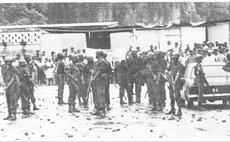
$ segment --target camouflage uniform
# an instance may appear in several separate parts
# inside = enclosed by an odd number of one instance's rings
[[[125,91],[126,90],[128,98],[128,100],[129,104],[133,104],[133,98],[130,88],[129,80],[128,73],[129,75],[129,70],[126,62],[124,61],[126,60],[122,60],[117,66],[115,69],[117,72],[117,77],[119,86],[119,90],[120,104],[124,104],[125,102],[123,100],[124,95]]]
[[[174,54],[172,57],[172,61],[173,61],[171,65],[169,66],[168,71],[171,71],[170,78],[169,91],[171,103],[170,102],[171,109],[167,114],[175,114],[175,101],[176,101],[178,108],[178,112],[177,110],[176,116],[180,116],[182,115],[181,108],[183,104],[182,99],[180,94],[180,90],[182,89],[181,83],[181,79],[183,72],[183,65],[179,62],[179,58],[180,54]]]
[[[159,87],[160,74],[162,71],[161,67],[159,63],[159,62],[154,59],[154,53],[150,53],[152,52],[148,53],[149,61],[147,65],[145,71],[146,69],[147,82],[147,86],[149,97],[149,103],[153,106],[153,110],[161,110],[160,107],[161,100],[160,93],[160,85]]]
[[[104,58],[103,57],[103,52],[101,51],[97,51],[96,54],[98,60],[96,64],[95,65],[95,69],[93,75],[93,81],[92,85],[94,100],[95,107],[95,111],[90,114],[95,115],[105,115],[105,111],[106,103],[105,96],[106,82],[106,78],[105,78],[107,74],[106,73],[106,63]]]
[[[59,105],[64,104],[63,97],[64,90],[65,78],[65,64],[63,60],[64,55],[62,53],[58,53],[57,57],[59,61],[58,60],[57,67],[57,77],[58,93],[58,100],[59,98],[58,103]]]
[[[90,86],[91,88],[91,83],[90,79],[92,75],[94,65],[93,58],[88,58],[88,60],[87,58],[88,62],[84,67],[83,75],[85,82],[85,84],[83,86],[83,93],[82,91],[83,99],[83,106],[86,108],[88,108],[88,104],[89,92],[87,92],[89,88]]]
[[[16,114],[17,106],[18,96],[17,96],[20,90],[19,91],[18,83],[19,79],[17,74],[17,70],[16,68],[12,66],[12,63],[13,59],[7,56],[5,60],[6,64],[2,66],[2,74],[4,82],[8,87],[5,91],[6,99],[8,110],[8,116],[3,120],[8,120],[8,119],[12,120],[16,120]]]
[[[198,88],[198,109],[201,110],[203,109],[202,106],[203,99],[204,87],[205,82],[208,86],[208,84],[205,78],[205,73],[204,75],[203,69],[201,64],[203,57],[202,55],[196,55],[196,59],[195,57],[197,63],[195,67],[194,68],[194,74],[196,78],[195,77],[196,84]]]
[[[141,91],[142,81],[142,77],[140,71],[140,58],[137,57],[137,52],[133,51],[132,55],[133,57],[129,60],[128,61],[129,74],[129,78],[131,86],[130,87],[132,93],[134,85],[135,83],[135,91],[136,99],[136,103],[140,103],[141,101]]]
[[[68,101],[69,105],[69,111],[70,113],[75,112],[80,112],[79,110],[75,108],[75,103],[77,93],[79,95],[80,90],[79,86],[80,82],[80,71],[76,64],[77,60],[76,61],[77,57],[77,56],[72,55],[72,57],[73,63],[70,64],[68,70],[67,68],[67,73],[69,89],[69,97]]]
[[[110,91],[109,93],[110,86],[109,88],[110,84],[110,78],[112,73],[112,69],[111,64],[106,58],[107,57],[106,53],[104,53],[104,57],[106,65],[106,70],[105,68],[106,71],[104,76],[106,81],[105,84],[106,82],[105,94],[105,96],[107,109],[108,110],[112,109],[109,107],[110,103]]]
[[[35,101],[36,103],[36,100],[34,94],[34,84],[33,83],[29,83],[31,84],[27,84],[29,85],[29,89],[31,93],[31,101],[33,104],[33,110],[39,110],[36,106]],[[25,59],[27,63],[27,68],[31,77],[32,77],[34,68],[33,63],[29,62],[31,61],[30,56],[26,55],[28,56],[25,56]],[[30,106],[28,109],[30,110]]]
[[[30,102],[29,102],[31,98],[32,94],[32,91],[31,93],[29,86],[30,88],[31,80],[30,82],[31,77],[29,71],[27,67],[26,62],[25,60],[19,60],[19,67],[18,72],[19,72],[20,88],[20,93],[22,106],[23,114],[26,115],[32,114],[28,109],[30,105]]]
[[[78,57],[78,61],[77,66],[80,72],[79,83],[79,90],[80,88],[78,97],[79,103],[79,105],[82,105],[81,98],[84,100],[85,98],[84,93],[84,89],[85,81],[83,73],[84,75],[84,68],[85,64],[83,62],[84,58],[82,54],[79,54]]]

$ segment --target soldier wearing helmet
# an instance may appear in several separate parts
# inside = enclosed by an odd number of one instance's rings
[[[25,55],[24,57],[27,64],[27,66],[26,64],[28,70],[32,80],[33,77],[35,68],[35,64],[32,60],[31,62],[31,55]],[[37,107],[35,101],[36,103],[36,100],[34,94],[34,85],[35,84],[31,83],[29,84],[28,85],[30,90],[31,96],[31,101],[33,105],[33,110],[39,110]],[[30,106],[29,105],[28,110],[30,110]]]
[[[209,85],[205,77],[205,75],[201,64],[203,59],[203,55],[197,54],[195,58],[195,60],[197,63],[195,67],[194,68],[194,74],[196,78],[195,81],[197,82],[195,82],[198,88],[198,110],[205,110],[202,106],[203,101],[204,85],[205,83],[208,87]],[[192,105],[194,104],[190,104],[188,105]]]
[[[69,113],[81,112],[80,111],[80,110],[76,108],[75,104],[76,106],[75,99],[76,101],[76,96],[79,96],[80,92],[80,71],[77,65],[78,60],[78,56],[76,54],[72,54],[71,59],[72,59],[72,63],[70,63],[66,71],[67,77],[67,82],[69,86],[69,96],[68,100],[69,108]]]
[[[103,57],[106,63],[106,72],[104,76],[104,77],[106,81],[106,87],[105,91],[106,105],[107,111],[111,109],[110,106],[110,91],[109,93],[110,78],[112,73],[112,69],[111,64],[107,59],[107,55],[108,54],[104,53]]]
[[[57,79],[58,91],[58,104],[61,105],[65,103],[63,100],[64,87],[65,81],[65,64],[63,60],[64,59],[64,55],[62,53],[58,53],[57,56],[57,65],[55,69],[56,77],[57,77],[56,81]]]
[[[160,102],[161,106],[162,110],[165,106],[166,94],[165,86],[166,78],[165,71],[167,68],[167,62],[164,57],[165,57],[166,53],[166,52],[161,51],[157,51],[155,52],[156,56],[156,59],[159,63],[161,67],[162,70],[159,83],[160,89],[159,87],[160,91],[159,89],[160,92],[159,95],[160,93],[161,103]]]
[[[32,92],[30,87],[31,81],[31,76],[28,69],[27,64],[27,63],[24,59],[20,59],[19,62],[19,68],[18,68],[20,84],[20,92],[22,108],[23,113],[24,117],[28,117],[26,116],[30,115],[35,113],[30,112],[30,100],[32,96]]]
[[[93,115],[98,115],[102,117],[104,117],[106,114],[105,108],[106,108],[105,94],[106,84],[106,78],[104,78],[104,77],[106,73],[106,63],[104,57],[103,59],[104,53],[101,51],[97,51],[96,54],[96,58],[99,60],[96,63],[95,68],[92,79],[92,85],[94,101],[95,108],[94,108],[93,112],[90,113]]]
[[[180,54],[173,54],[171,58],[172,62],[170,65],[168,69],[169,72],[170,70],[169,81],[170,79],[169,84],[170,84],[169,87],[170,101],[171,110],[165,114],[172,114],[177,116],[181,116],[182,114],[181,108],[183,104],[182,97],[181,99],[180,91],[182,88],[181,83],[181,79],[183,75],[183,71],[184,67],[182,64],[179,60]],[[175,102],[177,103],[178,109],[176,113],[175,112]]]
[[[156,56],[153,52],[149,52],[147,55],[149,59],[148,63],[145,69],[146,70],[147,86],[148,93],[149,97],[149,102],[152,106],[152,111],[160,111],[162,110],[161,105],[161,98],[159,92],[160,94],[160,85],[159,87],[160,81],[160,77],[162,70],[162,69],[159,63],[156,59],[155,56]]]
[[[6,86],[5,92],[7,105],[8,111],[8,116],[3,120],[9,120],[13,121],[17,119],[16,117],[17,105],[19,89],[18,90],[19,79],[17,73],[17,69],[12,65],[13,59],[12,57],[7,56],[5,59],[5,65],[3,65],[1,70],[3,79]]]
[[[84,57],[83,54],[80,53],[76,56],[78,57],[78,61],[77,64],[76,64],[80,72],[79,85],[79,90],[80,88],[78,96],[79,105],[82,105],[83,104],[81,100],[82,98],[84,103],[85,101],[86,97],[84,93],[83,94],[84,90],[83,90],[84,88],[83,87],[85,84],[84,74],[83,76],[84,72],[84,68],[85,64],[83,61],[84,61]]]
[[[133,92],[133,88],[135,84],[135,91],[136,99],[136,103],[141,103],[141,85],[142,87],[141,80],[141,75],[140,73],[141,67],[140,63],[141,65],[140,59],[137,55],[137,51],[132,51],[132,58],[130,58],[127,62],[127,63],[129,70],[129,75],[130,87],[132,94],[134,94]]]

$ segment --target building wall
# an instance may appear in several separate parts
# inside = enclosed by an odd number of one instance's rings
[[[229,47],[229,22],[224,22],[226,23],[217,23],[217,25],[216,26],[212,26],[208,27],[208,39],[210,42],[214,42],[214,44],[217,40],[220,43],[227,42]]]
[[[41,49],[42,51],[46,51],[47,55],[50,55],[51,52],[54,51],[57,53],[62,51],[62,49],[67,48],[69,51],[70,49],[70,47],[74,47],[75,50],[86,48],[86,39],[85,34],[78,33],[70,34],[54,34],[46,33],[48,34],[43,34],[41,40]]]
[[[205,42],[205,35],[206,37],[205,31],[205,27],[181,27],[182,41],[182,49],[183,51],[186,47],[186,44],[189,44],[190,49],[193,49],[194,47],[194,43],[203,43],[204,40]]]

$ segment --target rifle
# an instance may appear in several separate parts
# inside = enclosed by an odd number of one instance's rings
[[[75,86],[76,89],[79,90],[79,88],[78,85],[74,81],[78,81],[78,79],[73,76],[71,74],[68,74],[68,73],[65,74],[72,79],[73,79],[71,82]],[[73,80],[75,80],[73,81]]]
[[[14,78],[11,78],[10,82],[8,84],[5,89],[6,90],[13,84],[14,80]]]

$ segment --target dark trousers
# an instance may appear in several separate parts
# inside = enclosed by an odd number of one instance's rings
[[[120,81],[119,86],[120,86],[119,89],[119,94],[120,100],[121,102],[124,96],[125,90],[126,90],[128,98],[128,101],[131,102],[133,101],[133,98],[131,90],[129,85],[128,78],[127,76],[122,76],[118,79],[120,80],[119,83]]]
[[[175,109],[175,102],[176,102],[179,109],[182,107],[183,103],[182,104],[182,99],[180,93],[180,85],[178,84],[173,85],[175,86],[173,90],[173,87],[171,83],[169,85],[169,89],[170,101],[170,105],[172,109]]]
[[[63,99],[64,88],[65,80],[65,75],[63,74],[58,74],[57,77],[58,92],[58,99],[61,100]]]
[[[69,96],[68,101],[69,105],[74,105],[76,104],[75,100],[76,102],[76,97],[78,92],[80,91],[78,90],[77,89],[73,83],[72,81],[69,81],[68,85],[69,83]]]
[[[22,106],[22,110],[24,111],[29,108],[30,104],[30,100],[32,95],[31,94],[29,87],[26,83],[21,83],[20,92]]]
[[[6,88],[5,96],[6,94],[6,99],[8,111],[9,114],[16,114],[17,106],[17,101],[18,101],[16,92],[15,91],[15,85],[11,85],[7,90]]]

